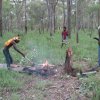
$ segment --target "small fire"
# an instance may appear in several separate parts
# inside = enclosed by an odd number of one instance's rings
[[[47,60],[41,65],[44,67],[48,66],[49,64]]]
[[[41,65],[43,68],[48,67],[55,66],[51,64],[49,64],[49,62],[47,60],[43,63],[38,65]]]

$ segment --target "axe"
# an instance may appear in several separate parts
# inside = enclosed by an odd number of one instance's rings
[[[35,65],[29,58],[25,56],[25,59],[31,63],[33,67]]]

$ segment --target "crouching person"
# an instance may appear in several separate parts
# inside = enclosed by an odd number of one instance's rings
[[[11,65],[13,62],[13,60],[10,54],[9,49],[12,47],[19,53],[24,57],[26,56],[16,47],[16,44],[20,42],[20,38],[19,35],[17,36],[12,38],[5,42],[4,46],[3,51],[5,57],[8,70],[11,70]]]

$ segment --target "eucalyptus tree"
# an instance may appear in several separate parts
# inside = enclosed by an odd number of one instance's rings
[[[25,10],[25,27],[24,27],[25,29],[25,33],[27,33],[27,14],[26,10],[27,12],[26,8],[27,10],[26,5],[26,0],[24,0],[24,4]]]
[[[82,8],[83,0],[76,0],[76,42],[79,43],[79,30],[82,29],[83,25],[83,19]]]
[[[76,0],[76,42],[79,43],[79,37],[78,33],[79,29],[79,18],[78,20],[79,16],[79,9],[80,3],[79,5],[79,0]]]
[[[98,27],[100,24],[100,0],[98,0],[99,7],[98,12]]]
[[[2,23],[3,21],[2,26],[5,31],[9,31],[9,27],[10,27],[9,23],[9,19],[10,9],[10,2],[5,0],[1,3],[3,3],[2,12]]]
[[[30,18],[30,23],[31,29],[36,28],[38,31],[39,29],[40,34],[42,32],[44,32],[44,28],[45,28],[48,26],[44,24],[48,23],[47,22],[47,16],[46,12],[47,6],[46,8],[45,2],[39,0],[37,1],[32,1],[30,4],[30,9],[28,10]],[[38,2],[38,3],[37,4],[37,2]]]
[[[26,0],[11,0],[12,3],[11,3],[14,9],[13,12],[15,14],[15,18],[16,22],[15,21],[16,25],[16,27],[15,25],[16,29],[21,30],[23,30],[23,26],[26,34],[27,32],[26,33],[27,29],[26,25],[27,27],[26,22],[26,15],[25,17],[26,13],[26,8],[27,10],[26,5]],[[24,22],[24,26],[23,24]]]
[[[2,38],[2,0],[0,0],[0,35]]]
[[[49,26],[50,36],[52,36],[54,34],[55,30],[55,18],[56,14],[55,16],[56,10],[56,6],[58,2],[58,0],[46,0],[48,11],[48,21],[49,19],[48,23],[49,21]]]
[[[99,27],[100,21],[100,7],[99,0],[97,3],[95,0],[93,1],[91,0],[91,3],[90,1],[86,2],[87,8],[86,13],[87,11],[87,19],[88,17],[87,22],[87,26],[91,31],[94,30],[98,25]]]
[[[65,7],[66,0],[61,0],[62,4],[63,12],[63,27],[68,25],[65,24],[67,24],[66,21],[66,5]]]
[[[67,0],[67,26],[69,34],[69,37],[71,37],[71,3],[72,1],[71,0]]]

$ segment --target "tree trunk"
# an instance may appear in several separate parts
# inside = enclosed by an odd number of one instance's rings
[[[54,35],[55,32],[55,5],[52,5],[52,31]]]
[[[91,34],[90,32],[90,37],[92,37],[92,32],[93,34],[92,30],[93,32],[93,11],[90,16],[90,30]]]
[[[48,17],[47,24],[47,30],[49,30],[50,22],[50,9],[49,2],[50,1],[46,0],[47,8]]]
[[[52,25],[53,21],[52,23],[53,19],[52,21],[53,16],[52,13],[53,15],[52,6],[50,3],[50,27],[49,25],[50,36],[54,35],[53,34],[53,23]]]
[[[68,48],[66,51],[66,55],[65,62],[64,72],[68,74],[72,74],[73,73],[72,62],[72,48]]]
[[[54,6],[54,32],[55,34],[56,26],[56,14],[55,11],[56,13],[55,9],[56,10]]]
[[[65,7],[65,1],[64,0],[60,0],[62,1],[63,9],[63,27],[66,26],[66,20]]]
[[[76,42],[79,43],[79,34],[78,36],[79,28],[79,4],[78,0],[76,2]]]
[[[67,0],[67,8],[68,6],[67,10],[68,8],[67,13],[67,21],[68,25],[67,23],[68,26],[67,26],[69,34],[70,39],[71,37],[71,0]]]
[[[27,21],[26,10],[26,0],[25,1],[25,33],[27,33]]]
[[[100,24],[100,8],[99,6],[98,14],[98,27]],[[99,1],[99,5],[100,5],[100,0]]]
[[[58,0],[54,1],[55,0],[46,0],[47,5],[48,9],[48,17],[49,21],[48,22],[50,35],[51,36],[54,34],[55,30],[55,24],[56,26],[55,21],[55,8],[57,4]]]
[[[21,15],[20,17],[21,11],[25,5],[26,0],[21,1],[19,0],[13,0],[14,5],[15,3],[15,7],[16,19],[16,27],[19,31],[19,29],[24,29],[22,28],[21,19]],[[22,3],[20,6],[20,10],[19,8],[19,4]],[[24,13],[25,13],[25,12],[24,11]],[[25,27],[24,26],[24,28],[25,28]]]
[[[0,37],[2,37],[2,0],[0,0]]]

